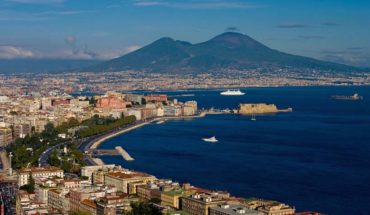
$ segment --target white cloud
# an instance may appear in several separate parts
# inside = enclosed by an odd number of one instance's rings
[[[186,0],[188,1],[182,0],[177,1],[165,0],[132,0],[133,5],[141,7],[153,7],[157,6],[182,9],[236,9],[255,8],[262,7],[256,5],[250,4],[244,1],[230,0]]]
[[[73,36],[68,36],[65,38],[65,42],[69,45],[74,45],[76,42],[76,38]]]
[[[76,38],[72,36],[65,37],[65,42],[68,44],[69,48],[50,51],[32,50],[17,46],[7,45],[0,45],[0,59],[22,59],[26,58],[33,59],[69,59],[100,60],[107,60],[119,57],[126,54],[134,51],[141,48],[141,46],[135,45],[129,46],[125,48],[118,50],[104,50],[96,51],[89,49],[87,45],[80,48],[76,46]]]
[[[88,13],[93,13],[96,11],[90,10],[66,10],[62,11],[45,11],[37,14],[35,14],[40,16],[51,15],[62,15],[60,16],[67,15],[76,15]]]
[[[66,0],[8,0],[6,1],[12,2],[26,4],[57,4],[62,3]]]
[[[345,50],[343,51],[324,51],[320,54],[324,55],[321,58],[325,60],[344,64],[363,67],[369,67],[370,65],[370,54],[366,52],[355,50]]]
[[[35,56],[35,53],[30,50],[25,49],[20,47],[12,46],[0,46],[0,58],[2,59],[6,59],[25,58],[31,58]]]
[[[39,21],[48,20],[52,18],[66,16],[79,15],[89,13],[93,13],[97,11],[87,10],[70,10],[50,11],[46,11],[35,13],[31,13],[21,12],[9,10],[0,10],[0,21]]]
[[[131,46],[130,46],[125,49],[127,54],[128,53],[129,53],[137,50],[141,48],[141,46],[135,45]]]

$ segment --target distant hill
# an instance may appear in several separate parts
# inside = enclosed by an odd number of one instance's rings
[[[205,42],[197,44],[192,44],[188,42],[178,41],[171,38],[162,38],[140,49],[115,59],[104,62],[95,66],[86,68],[87,71],[108,71],[139,70],[150,72],[180,73],[215,72],[230,69],[242,70],[260,67],[268,68],[283,67],[304,68],[339,71],[356,71],[361,69],[355,67],[334,63],[319,60],[311,58],[288,54],[270,48],[262,44],[248,36],[239,33],[227,32],[213,38]]]
[[[7,60],[3,59],[5,60],[0,60],[0,74],[6,74],[29,73],[53,73],[57,72],[70,71],[96,65],[103,61],[91,60],[71,60],[49,59],[21,59]]]

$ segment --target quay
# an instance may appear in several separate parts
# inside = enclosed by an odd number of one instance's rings
[[[127,161],[132,161],[135,159],[133,158],[120,146],[116,146],[115,148],[122,157]]]
[[[120,146],[116,146],[114,150],[101,150],[97,149],[93,150],[92,154],[94,157],[105,156],[117,156],[121,155],[126,161],[132,161],[135,159],[131,157],[126,150],[125,150]]]
[[[90,149],[95,149],[102,143],[107,140],[111,138],[127,132],[143,126],[148,124],[151,122],[145,122],[132,126],[128,128],[123,129],[104,136],[95,141],[90,147]]]

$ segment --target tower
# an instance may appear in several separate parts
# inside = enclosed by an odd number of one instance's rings
[[[9,154],[9,175],[12,176],[12,158],[13,156],[11,151]]]
[[[64,154],[67,154],[68,152],[66,145],[65,144],[63,150]]]

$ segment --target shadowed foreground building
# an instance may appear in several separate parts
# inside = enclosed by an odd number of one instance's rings
[[[215,193],[203,193],[199,194],[195,194],[187,197],[182,197],[181,201],[182,205],[182,209],[183,211],[193,215],[209,215],[209,208],[215,206],[219,205],[224,204],[229,197],[230,197],[229,193],[221,193],[223,194]]]
[[[212,207],[211,206],[209,213],[211,215],[264,215],[263,213],[253,210],[247,208],[243,205],[239,204],[223,204]]]
[[[248,208],[259,211],[266,215],[290,215],[295,214],[295,208],[290,206],[283,203],[278,202],[269,200],[257,199],[255,199],[248,202],[246,202],[248,207]]]

